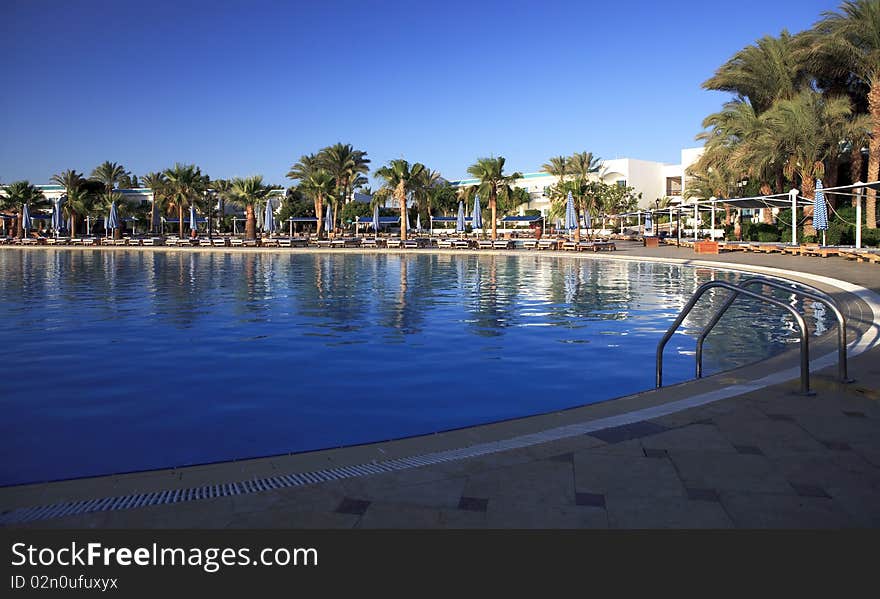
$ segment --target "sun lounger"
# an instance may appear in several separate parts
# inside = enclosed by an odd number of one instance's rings
[[[266,247],[279,247],[279,243],[278,239],[274,238],[261,238],[261,246]]]
[[[398,238],[387,239],[386,246],[388,248],[400,248],[401,244],[401,240]]]
[[[493,244],[492,240],[488,240],[480,239],[482,240],[478,240],[477,245],[478,249],[491,249],[493,248]]]
[[[524,249],[528,250],[532,250],[537,248],[538,244],[538,240],[536,239],[525,239],[522,244]]]
[[[553,239],[541,239],[538,243],[537,250],[556,250],[558,244],[557,240]]]
[[[416,249],[420,247],[420,242],[416,239],[407,239],[402,242],[402,247],[406,249]]]
[[[493,249],[512,249],[515,243],[511,240],[507,240],[495,239],[492,245]]]
[[[223,237],[213,237],[211,245],[214,247],[226,247],[227,245],[227,238]]]
[[[229,242],[231,247],[242,247],[244,243],[244,239],[238,238],[232,237],[234,238],[230,238]]]
[[[157,246],[164,245],[164,239],[161,237],[154,236],[152,237],[147,237],[142,240],[142,245],[147,246]]]
[[[317,240],[316,240],[315,244],[320,248],[330,248],[332,243],[330,239],[326,239],[320,240],[321,239]]]
[[[835,256],[839,254],[840,250],[839,248],[828,246],[815,246],[817,247],[809,246],[811,247],[806,247],[802,250],[801,255],[812,256],[816,256],[824,258],[831,256]]]
[[[200,238],[198,242],[199,247],[200,246],[205,246],[209,247],[213,246],[213,240],[209,238]]]
[[[561,249],[564,251],[577,251],[583,249],[579,247],[579,243],[574,241],[567,240],[562,243]]]
[[[452,247],[455,249],[470,249],[470,244],[467,240],[463,239],[452,239]]]
[[[447,238],[442,238],[437,241],[438,248],[444,248],[449,249],[453,248],[453,239]]]

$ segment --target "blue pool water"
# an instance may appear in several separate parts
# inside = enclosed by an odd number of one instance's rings
[[[736,279],[738,274],[676,265],[524,255],[515,256],[268,253],[205,253],[133,251],[0,251],[0,306],[4,319],[0,358],[4,374],[0,382],[0,484],[4,485],[166,467],[318,449],[401,437],[540,413],[604,400],[653,387],[655,344],[696,287],[711,278]],[[778,353],[796,340],[787,317],[745,301],[724,318],[707,345],[706,372],[730,368]],[[709,298],[668,345],[665,372],[669,383],[693,377],[693,331],[723,297],[723,292]],[[808,306],[810,328],[824,330],[824,314]]]

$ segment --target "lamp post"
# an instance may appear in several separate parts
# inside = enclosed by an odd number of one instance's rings
[[[797,245],[797,197],[800,191],[794,188],[789,191],[789,195],[791,202],[791,209],[792,245]]]
[[[655,211],[653,216],[657,222],[654,223],[655,236],[659,236],[659,206],[660,200],[658,197],[655,201]]]

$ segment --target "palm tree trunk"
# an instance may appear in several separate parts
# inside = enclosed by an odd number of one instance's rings
[[[156,229],[155,225],[156,217],[156,210],[155,191],[154,193],[153,200],[151,204],[150,223],[150,232],[155,234]]]
[[[17,233],[16,235],[20,240],[23,236],[23,224],[21,216],[21,210],[15,215],[16,223],[16,229]]]
[[[395,191],[395,196],[396,194],[400,206],[401,240],[407,240],[406,213],[406,197],[405,190],[402,180],[398,185]]]
[[[178,201],[178,216],[179,234],[179,238],[183,239],[185,236],[184,232],[183,213],[184,215],[183,208],[183,203],[180,201]]]
[[[77,223],[77,216],[75,211],[71,211],[70,215],[71,225],[71,229],[70,233],[71,237],[76,237]]]
[[[316,232],[318,239],[322,238],[323,211],[323,207],[322,202],[320,196],[315,199],[314,205],[315,207],[315,212],[317,220],[317,225]]]
[[[860,146],[854,143],[851,155],[850,173],[851,185],[861,180],[861,176],[863,161]],[[856,205],[857,198],[853,197],[851,201],[853,208]]]
[[[497,203],[496,193],[493,188],[490,192],[490,208],[492,221],[491,226],[491,238],[493,241],[497,239],[496,216],[497,206],[496,201]]]
[[[225,216],[225,199],[221,197],[219,203],[218,229],[218,233],[223,233],[223,220]]]
[[[250,240],[256,239],[256,223],[254,207],[254,203],[248,203],[246,206],[246,222],[245,239]]]
[[[815,187],[814,178],[812,173],[804,173],[801,178],[801,185],[800,196],[803,198],[812,198],[815,192]],[[815,236],[817,233],[812,223],[813,207],[807,205],[804,209],[804,217],[810,217],[810,220],[804,223],[803,230],[804,235]]]
[[[871,78],[868,96],[869,111],[872,123],[872,132],[869,143],[868,182],[877,178],[880,165],[880,71],[874,73]],[[867,228],[872,229],[877,229],[876,204],[876,190],[870,187],[867,191],[866,208]]]

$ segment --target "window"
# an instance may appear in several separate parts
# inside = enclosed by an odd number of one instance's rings
[[[622,179],[615,182],[618,187],[625,187],[627,186],[627,182],[625,179]]]
[[[680,196],[682,192],[682,182],[681,177],[666,177],[666,196]]]

